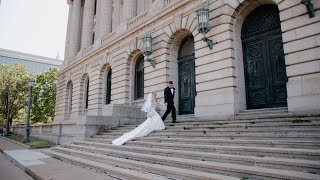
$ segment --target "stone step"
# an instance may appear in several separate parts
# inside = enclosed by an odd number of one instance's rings
[[[276,132],[272,131],[260,131],[262,132],[256,131],[226,131],[204,130],[171,130],[167,129],[169,130],[156,130],[149,134],[149,136],[168,136],[172,137],[176,136],[195,137],[242,137],[246,136],[251,137],[265,137],[286,138],[290,138],[294,137],[301,138],[320,138],[320,131],[317,130],[313,131],[309,130],[289,131],[280,131]],[[112,132],[101,132],[101,133],[94,136],[95,137],[105,137],[112,136],[114,137],[123,135],[125,131],[116,131]]]
[[[217,145],[230,145],[243,146],[264,147],[286,148],[295,148],[314,149],[320,149],[320,140],[318,141],[299,141],[277,140],[241,140],[219,139],[196,139],[174,138],[162,138],[148,137],[144,137],[142,138],[137,138],[136,141],[153,142],[175,143],[190,144],[196,144]]]
[[[220,120],[210,120],[212,121],[204,120],[200,120],[192,121],[188,122],[182,121],[179,123],[175,123],[165,122],[166,127],[167,126],[174,126],[178,127],[183,126],[212,126],[216,125],[219,126],[228,125],[232,125],[257,124],[268,124],[272,125],[275,123],[286,123],[294,125],[302,125],[316,123],[320,123],[320,117],[318,116],[314,116],[312,117],[292,117],[264,119],[248,119]],[[117,128],[129,128],[136,127],[140,124],[134,124],[132,125],[124,125]]]
[[[289,114],[288,109],[278,108],[270,108],[272,109],[256,110],[248,110],[239,112],[236,116],[249,115],[258,115],[273,114]]]
[[[228,179],[233,180],[238,178],[210,173],[197,171],[190,169],[186,169],[158,164],[159,163],[149,163],[141,161],[142,159],[139,161],[131,160],[130,158],[126,158],[114,156],[107,156],[108,151],[103,150],[95,148],[84,148],[81,150],[71,149],[69,148],[57,147],[52,150],[62,153],[68,154],[79,157],[84,157],[91,160],[98,161],[102,163],[106,163],[112,166],[119,167],[126,169],[151,173],[160,175],[168,178],[183,179]],[[96,153],[90,153],[94,151]]]
[[[237,117],[246,116],[264,116],[268,114],[271,115],[288,115],[292,114],[286,111],[266,111],[264,112],[243,112],[239,113],[236,115]]]
[[[310,171],[315,173],[320,174],[320,161],[309,160],[303,159],[295,159],[276,157],[277,158],[265,156],[258,157],[260,156],[252,156],[232,154],[227,154],[224,152],[213,153],[211,152],[202,152],[196,151],[178,150],[158,148],[140,147],[139,146],[133,147],[125,147],[125,151],[130,151],[149,154],[158,155],[162,155],[170,157],[175,157],[186,158],[190,159],[203,160],[217,162],[223,162],[240,164],[252,166],[271,167],[271,168],[276,167],[283,169],[294,170],[306,172]],[[108,142],[101,142],[104,144],[108,144],[112,141]],[[110,147],[106,147],[106,149],[110,149]],[[115,148],[112,145],[111,148]]]
[[[243,146],[264,147],[268,147],[289,148],[295,148],[316,149],[320,149],[320,140],[318,141],[302,141],[274,140],[242,140],[220,139],[216,139],[206,138],[196,139],[174,138],[169,138],[149,137],[141,137],[143,138],[138,138],[134,140],[136,141],[153,142],[165,142],[172,143],[193,144],[197,144],[218,145],[232,145]],[[90,142],[110,143],[116,138],[108,137],[110,138],[88,138],[84,140]]]
[[[94,168],[99,171],[104,172],[110,173],[110,175],[117,178],[122,177],[120,178],[135,179],[140,180],[144,179],[145,180],[154,179],[163,180],[168,178],[157,176],[159,175],[153,175],[132,170],[120,168],[119,167],[111,166],[107,164],[78,157],[77,157],[63,153],[56,152],[48,150],[43,152],[51,156],[59,159],[63,161],[70,162],[74,164],[75,164],[86,167],[90,167]]]
[[[195,169],[206,172],[210,172],[240,177],[246,176],[250,176],[250,178],[257,178],[262,179],[276,178],[297,179],[301,179],[316,178],[320,177],[319,175],[309,173],[299,172],[284,170],[280,170],[268,168],[259,167],[255,166],[255,167],[236,164],[228,163],[213,162],[197,160],[189,159],[174,157],[168,157],[150,154],[131,152],[121,150],[123,147],[116,147],[115,150],[111,150],[108,148],[100,148],[84,146],[80,146],[74,145],[73,148],[80,148],[89,152],[95,152],[94,154],[100,153],[111,156],[116,156],[118,157],[131,159],[135,160],[151,162],[159,164],[159,163],[164,164],[170,166],[181,166],[185,168],[192,167],[192,169]]]
[[[240,111],[243,112],[258,112],[273,111],[280,111],[281,110],[288,111],[288,108],[286,107],[280,107],[276,108],[270,108],[256,109],[252,109]]]
[[[267,157],[268,156],[262,157],[248,156],[244,155],[230,154],[203,152],[194,151],[178,150],[164,149],[160,152],[159,149],[149,148],[139,148],[142,150],[141,153],[151,154],[156,155],[154,154],[162,155],[164,154],[169,157],[175,157],[186,158],[190,159],[203,160],[217,162],[224,162],[233,163],[252,166],[269,167],[273,168],[276,166],[277,168],[291,170],[306,172],[311,172],[315,173],[320,174],[320,161],[307,160],[303,159],[295,159]],[[135,149],[129,149],[126,151],[133,151],[138,152],[139,146]],[[101,142],[105,144],[109,144],[111,142]]]
[[[255,115],[239,116],[235,116],[228,119],[233,120],[240,120],[257,119],[264,119],[281,118],[288,118],[293,117],[291,118],[304,117],[308,117],[308,115],[297,115],[293,113],[283,113],[281,114],[271,114]],[[310,115],[311,117],[318,116],[319,116],[318,114],[316,115]]]
[[[151,137],[166,138],[173,138],[171,137],[178,138],[184,138],[189,139],[202,138],[221,139],[221,138],[225,139],[238,140],[251,140],[249,139],[256,140],[271,140],[275,139],[280,140],[299,140],[314,141],[318,141],[320,137],[320,135],[311,135],[313,134],[306,135],[304,134],[303,136],[298,134],[289,135],[287,134],[274,134],[262,135],[258,133],[252,134],[254,133],[248,134],[222,134],[218,133],[212,134],[203,134],[205,133],[199,134],[189,134],[185,133],[179,134],[156,134],[156,132],[154,132],[147,135]],[[93,138],[114,138],[114,139],[121,136],[122,135],[121,133],[117,134],[112,133],[114,134],[100,135],[94,135]]]
[[[199,132],[203,133],[204,131],[207,132],[214,132],[241,133],[245,133],[243,132],[250,133],[248,132],[254,133],[258,132],[271,133],[300,133],[307,132],[312,133],[316,133],[320,134],[320,126],[316,126],[312,127],[312,126],[305,127],[301,127],[297,126],[289,128],[277,127],[259,127],[252,126],[248,127],[236,128],[213,128],[215,127],[207,128],[194,128],[186,126],[178,128],[178,127],[174,128],[168,127],[165,132],[167,133],[170,132],[170,133],[174,132],[181,133],[183,132],[188,133],[195,133]],[[129,132],[133,130],[133,128],[131,129],[127,129],[107,130],[99,133],[99,135],[116,134],[122,133],[121,134]]]
[[[284,148],[256,147],[236,146],[232,146],[210,145],[199,145],[195,146],[191,144],[162,143],[145,142],[137,141],[128,141],[123,148],[129,148],[127,147],[135,148],[140,147],[138,148],[146,147],[158,149],[186,150],[190,151],[199,152],[205,152],[234,154],[244,155],[261,156],[279,157],[290,158],[298,158],[307,159],[320,160],[320,149],[315,150],[311,149],[300,149]],[[97,147],[109,147],[113,145],[102,143],[98,143],[81,141],[77,141],[73,144],[88,146]]]
[[[298,124],[289,122],[281,122],[271,123],[273,122],[257,123],[252,122],[250,123],[226,124],[218,125],[219,124],[213,125],[207,125],[195,124],[191,125],[182,123],[181,124],[177,124],[173,126],[167,125],[166,128],[171,130],[174,129],[182,129],[186,130],[193,129],[204,129],[225,130],[236,130],[240,129],[255,130],[259,130],[259,131],[264,129],[277,131],[282,130],[289,130],[298,129],[296,130],[302,129],[300,130],[307,129],[320,129],[320,121],[318,122],[311,122],[302,124]],[[104,132],[108,132],[121,131],[128,130],[126,131],[132,130],[139,125],[135,125],[137,126],[123,127],[116,128],[110,129],[105,129]]]

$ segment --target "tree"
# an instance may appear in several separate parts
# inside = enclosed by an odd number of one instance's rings
[[[9,95],[13,96],[13,101],[10,105],[11,110],[10,114],[9,119],[10,124],[12,125],[12,119],[21,119],[23,114],[23,109],[27,106],[29,81],[35,74],[29,73],[26,66],[19,64],[1,64],[0,67],[0,119],[5,120],[7,116],[7,110],[9,103]]]
[[[56,68],[50,68],[49,71],[44,72],[36,76],[36,82],[33,91],[33,98],[34,96],[32,111],[31,117],[31,121],[34,123],[38,123],[40,122],[44,123],[48,123],[52,122],[55,115],[56,90],[56,84],[58,69]]]

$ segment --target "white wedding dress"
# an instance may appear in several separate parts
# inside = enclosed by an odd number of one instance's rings
[[[150,103],[150,107],[147,108],[147,119],[141,124],[133,130],[129,132],[124,134],[120,137],[112,141],[112,144],[115,145],[122,145],[126,142],[134,139],[138,137],[142,137],[146,136],[151,132],[155,130],[161,130],[165,129],[165,126],[160,116],[155,110],[155,108],[157,104],[155,101],[154,103]]]

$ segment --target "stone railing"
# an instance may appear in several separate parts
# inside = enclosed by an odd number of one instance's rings
[[[127,29],[129,29],[139,24],[144,20],[146,19],[148,14],[148,10],[147,10],[143,12],[129,21],[128,21],[127,25]]]
[[[55,144],[59,144],[59,139],[61,135],[61,124],[45,124],[41,125],[31,125],[30,128],[30,136],[35,137],[37,137],[41,139],[49,140],[55,143]],[[14,134],[25,135],[25,125],[23,124],[19,124],[12,127],[12,131]]]

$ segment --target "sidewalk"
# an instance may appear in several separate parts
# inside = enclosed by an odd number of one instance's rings
[[[18,167],[25,172],[35,179],[40,180],[75,180],[73,179],[82,180],[86,180],[90,179],[99,180],[103,180],[114,179],[112,177],[98,173],[94,171],[76,166],[53,158],[42,153],[38,150],[32,150],[28,149],[24,146],[13,142],[4,137],[0,136],[0,152],[11,161]]]

